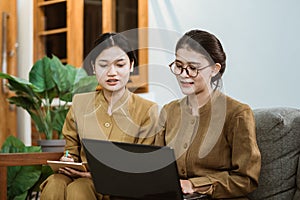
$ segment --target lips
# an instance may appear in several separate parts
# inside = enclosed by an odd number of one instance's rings
[[[180,84],[185,87],[189,87],[193,85],[194,83],[194,81],[180,80]]]
[[[120,81],[117,79],[109,79],[105,82],[109,85],[115,85]]]

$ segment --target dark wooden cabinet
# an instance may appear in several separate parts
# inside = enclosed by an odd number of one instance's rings
[[[147,31],[138,29],[139,28],[144,28],[148,26],[148,0],[34,0],[34,62],[46,55],[53,54],[59,57],[63,63],[67,63],[77,67],[81,67],[85,57],[90,51],[97,36],[103,32],[122,32],[131,29],[136,29],[131,40],[135,42],[135,46],[138,59],[138,66],[132,74],[127,87],[138,93],[148,92],[148,52],[147,48],[138,48],[147,46],[148,39],[147,35]]]
[[[83,55],[83,10],[84,0],[34,0],[34,62],[39,59],[46,55],[53,54],[60,58],[63,63],[67,63],[75,66],[80,67],[82,63]]]

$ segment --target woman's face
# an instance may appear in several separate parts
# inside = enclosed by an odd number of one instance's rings
[[[112,92],[116,92],[125,89],[125,87],[129,79],[130,74],[131,64],[129,58],[125,52],[120,48],[116,46],[105,49],[101,52],[95,60],[95,62],[93,66],[94,68],[97,79],[101,87],[105,90]]]
[[[209,63],[207,59],[201,54],[188,48],[181,48],[177,50],[176,55],[176,61],[174,61],[184,68],[188,67],[187,66],[187,64],[198,69],[205,67],[204,69],[198,71],[198,75],[195,77],[189,77],[185,69],[180,75],[176,75],[179,85],[184,95],[194,95],[203,94],[207,92],[210,92],[211,87],[210,85],[211,77],[215,75],[215,73],[213,70],[213,64],[212,67],[207,67],[205,66],[209,66]]]

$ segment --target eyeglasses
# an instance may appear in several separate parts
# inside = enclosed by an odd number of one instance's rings
[[[184,64],[180,62],[175,61],[170,64],[169,65],[170,68],[172,73],[176,75],[179,75],[183,73],[183,70],[185,70],[188,76],[192,78],[196,77],[198,74],[198,72],[206,68],[211,66],[211,64],[207,66],[203,67],[198,63],[188,63]],[[187,67],[184,67],[185,66]]]

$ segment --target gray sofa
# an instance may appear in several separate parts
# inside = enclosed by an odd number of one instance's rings
[[[257,140],[262,156],[262,165],[258,189],[249,195],[249,198],[255,200],[300,200],[300,156],[299,158],[300,150],[300,109],[288,108],[265,108],[254,110],[255,120],[256,120]]]

